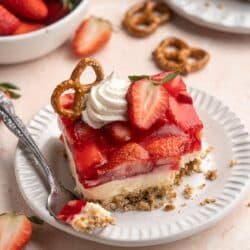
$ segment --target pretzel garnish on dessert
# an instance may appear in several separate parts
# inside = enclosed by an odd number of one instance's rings
[[[72,119],[76,119],[80,117],[84,104],[84,98],[85,94],[89,92],[91,88],[97,84],[104,79],[104,75],[103,70],[101,66],[95,59],[91,58],[83,58],[78,64],[73,71],[69,80],[64,81],[56,87],[52,95],[51,100],[52,105],[55,110],[59,115]],[[96,78],[94,82],[87,84],[81,84],[80,79],[81,75],[88,66],[92,67],[96,75]],[[73,104],[70,109],[66,109],[62,106],[61,101],[61,97],[68,90],[75,90]]]
[[[167,71],[174,71],[179,70],[183,74],[187,74],[198,70],[204,67],[207,63],[209,59],[209,54],[204,50],[195,48],[191,48],[182,40],[174,37],[170,37],[162,41],[154,51],[153,56],[154,60],[160,69]]]
[[[167,6],[164,2],[155,1],[151,0],[146,0],[145,2],[139,3],[131,7],[126,13],[125,17],[123,21],[123,24],[126,30],[132,35],[138,37],[144,37],[149,35],[155,31],[159,25],[169,20],[171,15],[170,12],[169,8]]]

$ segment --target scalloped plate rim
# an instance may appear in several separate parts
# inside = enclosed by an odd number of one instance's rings
[[[215,30],[220,31],[237,34],[250,34],[250,22],[248,26],[232,24],[231,25],[216,21],[215,19],[209,20],[201,16],[199,16],[195,13],[193,12],[189,12],[184,9],[174,1],[172,0],[163,0],[166,1],[170,8],[174,10],[176,13],[192,22],[193,23],[197,24],[199,26],[204,26]]]
[[[18,171],[18,167],[20,158],[24,157],[20,148],[19,143],[16,150],[15,159],[15,174],[18,186],[21,193],[29,207],[39,216],[46,222],[51,225],[61,230],[78,237],[96,242],[114,246],[138,247],[141,246],[150,246],[162,244],[167,243],[181,239],[185,238],[208,228],[216,223],[229,213],[237,204],[244,196],[248,189],[250,185],[250,179],[248,175],[246,180],[244,181],[244,185],[240,193],[232,199],[222,208],[218,211],[205,222],[200,223],[196,225],[191,229],[186,229],[181,231],[174,234],[162,236],[158,234],[158,237],[151,238],[142,240],[140,239],[133,240],[108,238],[101,235],[89,234],[83,234],[75,231],[68,226],[60,223],[55,220],[50,216],[45,217],[44,215],[29,199],[22,187],[22,182],[19,175]],[[239,118],[221,101],[215,97],[206,93],[206,92],[190,87],[189,88],[192,95],[196,94],[197,95],[194,102],[196,101],[198,96],[202,95],[209,99],[222,105],[221,108],[226,108],[229,113],[234,115],[232,116],[238,120],[240,125],[242,124]],[[51,110],[51,106],[49,104],[43,108],[39,110],[29,123],[41,116],[40,112],[44,110]],[[247,132],[247,137],[245,140],[250,146],[250,138]],[[244,132],[246,132],[244,125],[243,127]],[[250,166],[250,159],[248,163],[248,166]],[[37,132],[39,135],[40,131]]]

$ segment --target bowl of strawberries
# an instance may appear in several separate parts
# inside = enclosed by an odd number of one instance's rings
[[[37,58],[46,54],[57,48],[67,40],[84,18],[84,12],[86,8],[88,0],[0,0],[0,64],[10,64],[23,62]]]

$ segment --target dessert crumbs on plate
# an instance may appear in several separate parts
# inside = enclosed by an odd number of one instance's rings
[[[238,164],[236,163],[238,163],[236,159],[232,159],[229,163],[229,167],[233,167],[234,166]]]
[[[214,147],[210,146],[206,148],[205,151],[202,152],[200,156],[201,159],[205,159],[208,155],[213,149],[213,148]]]
[[[192,197],[193,191],[193,187],[191,185],[187,184],[186,186],[185,184],[185,187],[183,191],[183,195],[185,199],[190,199]]]
[[[164,211],[168,212],[174,210],[175,209],[175,205],[171,203],[170,204],[166,204],[164,208]]]
[[[214,198],[208,198],[204,199],[201,203],[200,201],[200,206],[204,206],[208,204],[215,203],[216,201],[216,199]]]
[[[207,180],[213,181],[217,179],[218,173],[217,175],[217,170],[209,170],[204,174]]]
[[[176,193],[172,185],[170,185],[166,187],[160,187],[156,186],[147,188],[142,190],[138,190],[137,192],[129,193],[126,192],[113,197],[111,201],[104,202],[98,201],[105,209],[112,211],[127,211],[136,210],[149,211],[163,206],[166,201],[172,203],[173,201],[176,197]]]
[[[174,184],[178,186],[180,186],[183,181],[183,176],[191,176],[194,172],[198,173],[202,173],[203,172],[201,166],[201,161],[200,159],[196,159],[190,162],[185,164],[185,167],[180,169],[176,175],[175,178]]]
[[[198,189],[202,190],[200,189],[202,189],[207,185],[204,183],[200,185],[199,184]]]

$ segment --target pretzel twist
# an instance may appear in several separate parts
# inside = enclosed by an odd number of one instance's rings
[[[147,1],[140,3],[137,4],[131,7],[126,13],[123,23],[124,28],[132,35],[138,37],[144,37],[149,35],[155,31],[158,27],[161,24],[169,20],[171,15],[170,11],[166,4],[164,2],[160,2],[151,0],[147,0]]]
[[[209,60],[209,54],[204,50],[196,48],[191,48],[182,40],[174,37],[170,37],[162,41],[154,51],[153,54],[153,59],[160,69],[167,71],[174,71],[178,70],[184,75],[198,70],[202,68],[206,65]]]
[[[104,79],[104,75],[103,70],[100,64],[95,60],[91,58],[83,58],[78,64],[73,71],[69,80],[64,81],[56,87],[52,94],[51,101],[52,105],[56,112],[60,115],[74,120],[79,118],[81,114],[84,104],[84,98],[85,94],[89,92],[91,88],[97,84]],[[83,84],[79,81],[82,74],[88,66],[92,67],[96,75],[96,78],[94,82],[87,84]],[[73,103],[71,108],[64,108],[61,102],[61,98],[64,93],[69,90],[73,90],[75,91]]]

